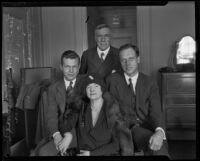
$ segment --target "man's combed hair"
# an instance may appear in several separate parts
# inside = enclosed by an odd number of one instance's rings
[[[109,28],[110,30],[110,27],[106,24],[101,24],[97,26],[96,26],[95,30],[98,30],[104,28]]]
[[[130,43],[122,45],[119,49],[119,53],[120,52],[123,50],[131,48],[136,52],[137,58],[139,55],[139,50],[137,46],[136,45],[128,44]]]
[[[63,64],[63,59],[65,58],[68,59],[66,58],[74,59],[78,59],[79,65],[80,63],[80,57],[79,56],[75,51],[71,50],[68,50],[64,52],[63,53],[61,57],[61,64]]]

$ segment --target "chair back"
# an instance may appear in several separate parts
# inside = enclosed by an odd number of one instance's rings
[[[51,67],[35,67],[33,68],[21,68],[20,73],[21,71],[21,77],[22,85],[27,84],[34,83],[32,82],[39,81],[45,79],[50,79],[54,77],[55,77],[56,71],[56,69]]]
[[[56,69],[52,67],[35,67],[33,68],[22,68],[20,69],[21,75],[21,86],[22,86],[36,82],[46,79],[51,79],[55,78],[56,73]],[[38,112],[37,109],[24,109],[25,123],[25,137],[27,148],[33,148],[35,145],[35,138],[37,122],[37,116]]]

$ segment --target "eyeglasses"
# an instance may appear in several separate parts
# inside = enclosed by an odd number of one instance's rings
[[[122,64],[129,62],[136,62],[137,60],[137,58],[135,57],[130,57],[132,58],[124,59],[120,59],[121,63],[124,63]]]

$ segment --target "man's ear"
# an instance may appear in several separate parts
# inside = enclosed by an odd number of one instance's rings
[[[140,63],[140,57],[138,55],[137,59],[137,63]]]

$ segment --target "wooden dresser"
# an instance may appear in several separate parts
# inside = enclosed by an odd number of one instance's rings
[[[196,94],[196,73],[181,73],[183,72],[175,73],[166,73],[162,72],[161,74],[162,88],[161,86],[162,98],[162,107],[165,114],[166,125],[167,131],[167,136],[169,140],[195,140],[196,138],[196,100],[195,102]]]

